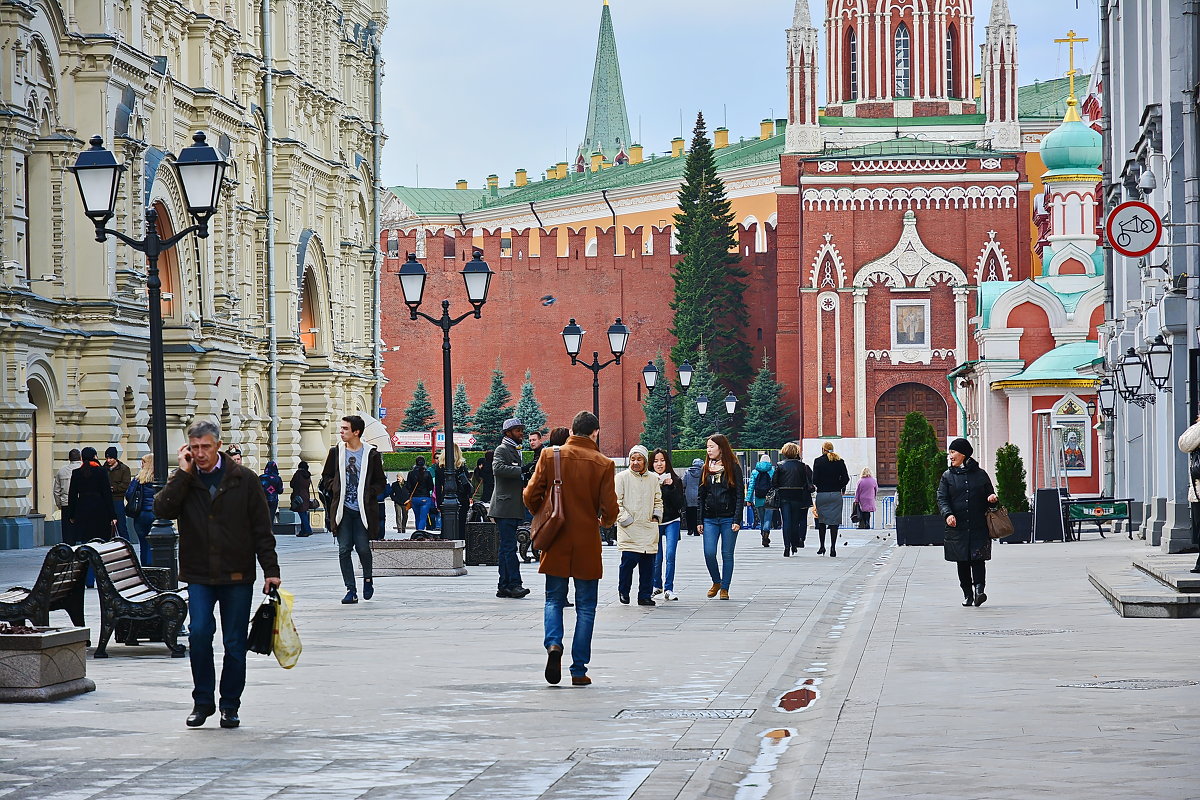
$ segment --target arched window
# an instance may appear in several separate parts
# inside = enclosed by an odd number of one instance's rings
[[[958,51],[957,33],[954,26],[950,25],[947,31],[946,40],[946,70],[945,74],[947,96],[956,98],[964,96],[958,88],[958,75],[957,71]]]
[[[895,96],[900,97],[908,97],[912,96],[911,77],[911,43],[909,30],[905,24],[901,22],[896,31],[894,37],[895,67]]]
[[[845,62],[843,71],[846,81],[846,89],[844,97],[846,101],[856,101],[858,97],[858,72],[857,65],[858,59],[856,33],[853,28],[849,28],[846,35],[845,54]]]

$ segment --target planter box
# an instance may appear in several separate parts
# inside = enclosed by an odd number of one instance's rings
[[[945,522],[941,515],[922,515],[920,516],[901,516],[896,518],[896,540],[898,545],[908,546],[929,545],[943,545]]]
[[[41,702],[54,700],[95,690],[95,683],[85,677],[86,649],[91,629],[80,627],[64,628],[39,628],[37,634],[0,634],[0,702]]]
[[[465,542],[461,540],[435,540],[423,541],[401,540],[374,540],[370,542],[373,559],[373,573],[375,577],[404,576],[426,576],[447,577],[464,575],[468,572],[464,563]]]
[[[1033,524],[1033,512],[1010,512],[1009,516],[1014,528],[1014,534],[1001,540],[999,540],[1007,544],[1020,543],[1031,543]]]

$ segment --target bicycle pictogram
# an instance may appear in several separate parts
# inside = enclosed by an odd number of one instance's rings
[[[1105,232],[1108,245],[1125,257],[1139,258],[1146,255],[1159,245],[1163,230],[1161,218],[1153,208],[1145,203],[1137,201],[1127,201],[1114,208],[1106,220]]]
[[[1127,219],[1119,220],[1117,225],[1118,233],[1115,241],[1122,247],[1129,247],[1134,241],[1131,234],[1153,234],[1156,229],[1156,224],[1152,218],[1137,215]]]

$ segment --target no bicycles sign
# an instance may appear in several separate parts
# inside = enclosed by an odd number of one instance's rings
[[[1159,245],[1162,235],[1162,222],[1157,212],[1149,205],[1136,201],[1127,201],[1116,206],[1108,216],[1105,227],[1106,237],[1110,246],[1119,253],[1128,257],[1139,258],[1149,253]]]

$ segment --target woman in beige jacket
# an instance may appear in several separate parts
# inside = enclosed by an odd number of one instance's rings
[[[1178,440],[1179,449],[1183,452],[1188,454],[1187,475],[1189,483],[1188,497],[1190,505],[1191,516],[1192,536],[1193,541],[1200,539],[1200,416],[1198,416],[1196,422],[1185,430]],[[1191,572],[1200,574],[1200,556]]]
[[[629,451],[629,468],[616,476],[615,486],[618,503],[617,542],[621,555],[618,588],[620,603],[629,604],[633,570],[636,565],[639,571],[638,605],[656,606],[651,596],[653,568],[659,542],[658,526],[662,519],[663,509],[660,481],[648,470],[648,450],[640,445],[636,445]]]

